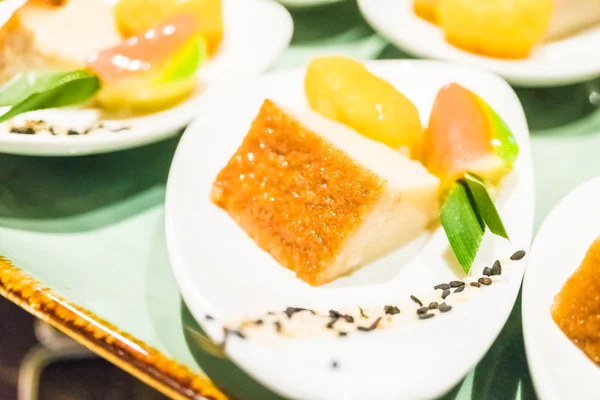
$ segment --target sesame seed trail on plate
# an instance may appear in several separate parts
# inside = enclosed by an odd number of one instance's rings
[[[234,336],[242,339],[253,335],[258,332],[276,333],[286,337],[299,337],[321,334],[331,335],[343,338],[357,332],[365,332],[394,328],[398,323],[432,318],[439,314],[446,313],[453,309],[457,304],[471,300],[470,293],[485,286],[489,286],[498,281],[502,271],[502,263],[510,264],[509,258],[501,258],[493,263],[492,267],[484,267],[481,277],[467,277],[464,281],[456,280],[435,285],[433,292],[419,296],[409,295],[410,300],[407,299],[401,303],[393,303],[378,307],[364,309],[359,306],[353,306],[349,309],[343,308],[326,311],[320,311],[299,307],[286,307],[277,312],[269,311],[265,313],[243,321],[225,331],[228,337]],[[515,252],[520,260],[524,257],[524,252]],[[214,320],[213,316],[205,315],[204,318],[208,321]],[[409,313],[401,313],[401,309],[414,311]],[[263,329],[266,325],[271,328]],[[452,301],[446,302],[449,297]]]

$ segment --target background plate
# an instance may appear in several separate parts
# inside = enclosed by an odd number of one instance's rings
[[[307,109],[303,88],[304,68],[269,75],[244,90],[207,94],[201,115],[186,131],[176,153],[167,188],[166,211],[166,234],[173,271],[187,305],[209,335],[219,342],[222,332],[217,323],[205,323],[204,317],[207,312],[220,321],[290,305],[329,309],[345,304],[387,304],[427,292],[437,283],[463,277],[458,268],[449,261],[447,239],[440,228],[428,239],[422,250],[408,262],[404,251],[396,252],[329,286],[313,288],[296,279],[258,248],[225,213],[209,202],[209,192],[213,179],[240,143],[264,98],[269,97],[295,110]],[[475,299],[458,307],[452,314],[419,323],[409,324],[403,329],[351,336],[340,341],[336,337],[302,341],[284,341],[275,349],[249,341],[228,341],[228,355],[258,380],[287,397],[316,399],[347,398],[430,398],[443,394],[459,381],[490,347],[509,315],[520,285],[525,263],[517,263],[505,268],[502,281],[478,293]],[[517,97],[506,83],[493,75],[436,62],[418,61],[384,61],[366,63],[372,71],[395,85],[415,103],[423,120],[427,120],[436,92],[445,84],[455,81],[473,90],[489,102],[514,132],[521,151],[513,172],[507,179],[498,203],[512,243],[490,236],[484,242],[477,265],[510,255],[516,248],[529,248],[533,223],[533,182],[527,125]],[[343,366],[338,371],[330,368],[333,359]]]
[[[221,47],[213,59],[199,70],[199,78],[205,88],[181,104],[161,112],[145,116],[115,121],[107,121],[107,124],[125,125],[132,128],[121,132],[81,136],[40,136],[0,133],[0,150],[5,153],[28,155],[80,155],[113,151],[139,146],[161,140],[176,134],[189,123],[199,110],[201,98],[206,90],[216,87],[239,83],[261,73],[274,64],[290,42],[293,31],[293,22],[288,12],[280,5],[271,0],[223,0],[225,32]],[[98,115],[95,110],[53,109],[28,114],[33,118],[45,119],[57,124],[69,126],[85,126],[97,119]]]
[[[531,250],[529,266],[524,282],[522,311],[524,335],[529,366],[538,395],[544,400],[575,399],[587,400],[596,399],[600,390],[600,368],[591,361],[565,336],[552,319],[550,310],[554,297],[568,278],[580,264],[589,246],[600,234],[600,210],[597,205],[600,194],[600,177],[596,177],[582,184],[564,198],[549,215],[539,231]]]
[[[596,52],[600,38],[600,26],[563,40],[544,45],[535,50],[529,58],[521,60],[505,60],[486,57],[464,51],[446,42],[442,30],[438,27],[416,16],[412,9],[412,0],[358,0],[359,6],[365,18],[371,26],[394,44],[414,56],[449,61],[475,67],[497,73],[513,84],[526,87],[547,86],[556,86],[588,80],[600,76],[600,59]]]

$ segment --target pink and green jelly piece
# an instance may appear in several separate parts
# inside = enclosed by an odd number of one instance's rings
[[[143,76],[153,76],[159,84],[186,78],[192,75],[206,58],[206,47],[204,42],[198,34],[199,29],[196,17],[186,14],[182,14],[169,19],[159,26],[136,36],[127,39],[118,45],[91,55],[88,60],[88,67],[99,76],[103,84],[107,84],[127,78],[133,78]]]
[[[447,185],[462,177],[468,172],[476,174],[487,180],[496,181],[500,179],[511,169],[518,154],[518,146],[511,131],[506,124],[486,102],[474,93],[453,82],[439,91],[433,107],[425,137],[424,150],[424,164]]]

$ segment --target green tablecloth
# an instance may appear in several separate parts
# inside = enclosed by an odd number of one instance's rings
[[[141,148],[109,154],[75,158],[47,158],[0,155],[0,253],[13,260],[17,266],[70,301],[88,309],[144,342],[199,373],[204,370],[220,387],[240,398],[257,399],[278,398],[227,361],[211,356],[196,345],[192,337],[199,328],[183,304],[169,267],[163,232],[163,210],[164,188],[169,166],[179,138]],[[600,160],[595,149],[600,149],[600,112],[594,102],[600,92],[600,80],[568,87],[517,90],[526,112],[531,130],[536,181],[536,229],[558,200],[576,185],[600,172]],[[303,65],[314,55],[329,53],[343,54],[361,59],[383,59],[407,57],[374,33],[364,22],[352,1],[333,6],[294,12],[295,30],[293,42],[275,68]],[[446,397],[453,399],[534,399],[535,395],[528,372],[522,335],[519,299],[504,329],[489,352],[470,374]]]

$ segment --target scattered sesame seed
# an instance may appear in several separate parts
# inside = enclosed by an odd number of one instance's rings
[[[485,267],[483,270],[483,274],[484,276],[488,276],[488,278],[491,274],[491,269],[489,267]]]
[[[488,286],[492,284],[492,280],[491,279],[486,277],[483,277],[478,279],[478,282],[484,285]]]
[[[451,293],[449,289],[447,289],[443,291],[442,296],[441,294],[442,299],[446,299],[450,294]]]
[[[316,313],[312,310],[304,308],[296,307],[287,307],[285,311],[284,311],[286,315],[290,318],[296,313],[304,311],[306,311],[311,312],[314,316],[315,314]]]
[[[482,287],[480,286],[482,285],[478,282],[471,282],[470,285],[471,286],[478,288]]]
[[[376,329],[379,323],[382,318],[380,317],[372,323],[369,327],[361,327],[363,326],[356,328],[360,331],[368,332],[373,330]]]
[[[443,284],[439,284],[435,286],[434,287],[435,290],[441,289],[439,290],[445,290],[450,289],[450,285],[446,283],[441,283]]]
[[[450,283],[450,287],[453,288],[457,288],[465,285],[465,283],[461,281],[451,281]]]
[[[257,319],[254,323],[256,325],[263,325],[264,323],[265,322],[261,319]]]
[[[462,292],[465,288],[467,286],[461,286],[457,288],[454,291],[454,293],[458,293]]]
[[[368,317],[364,311],[361,307],[358,307],[360,311],[361,317],[365,318],[369,318]]]
[[[443,313],[450,311],[452,308],[452,306],[445,304],[447,303],[443,303],[439,305],[438,309]]]
[[[424,320],[424,319],[428,319],[434,317],[434,314],[428,313],[418,314],[419,319]]]
[[[417,314],[423,314],[428,312],[429,310],[429,308],[427,307],[422,307],[416,310]]]
[[[206,316],[205,314],[205,319],[210,321],[214,320],[214,316],[213,318],[212,316],[207,314]]]
[[[428,307],[430,309],[437,309],[438,307],[438,303],[436,302],[431,302]]]
[[[337,333],[339,334],[338,335],[341,337],[345,337],[349,334],[346,332],[341,331]]]
[[[384,308],[384,313],[390,315],[395,315],[400,313],[400,311],[398,307],[397,306],[387,305]]]
[[[337,361],[333,361],[331,365],[331,366],[333,369],[337,369],[339,366],[338,362]]]
[[[492,268],[491,269],[491,275],[497,276],[495,275],[501,275],[502,271],[501,263],[497,260],[494,263]]]
[[[515,261],[517,260],[521,260],[526,254],[527,253],[523,250],[518,250],[520,251],[516,251],[510,258],[510,259]]]
[[[26,127],[12,127],[10,130],[11,133],[26,134],[35,134],[36,132],[34,129]]]
[[[411,300],[413,301],[420,306],[423,306],[423,304],[416,296],[412,295],[410,295]]]
[[[282,329],[282,326],[280,322],[279,321],[275,321],[274,324],[275,327],[277,332],[280,333],[281,333]]]

